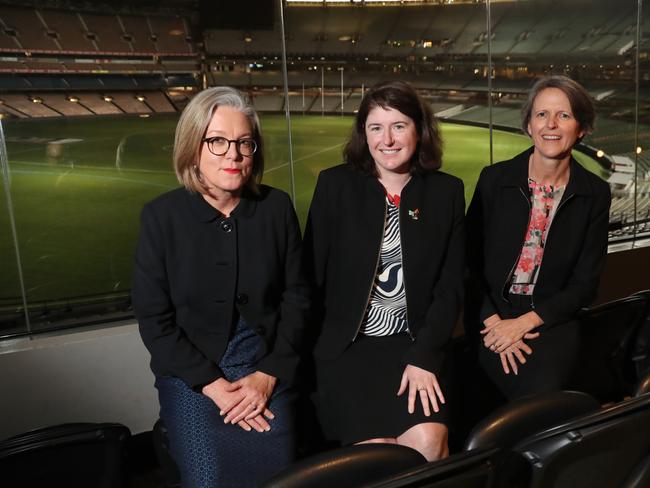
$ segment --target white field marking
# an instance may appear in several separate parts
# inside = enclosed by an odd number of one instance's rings
[[[73,171],[73,169],[70,169],[65,172],[60,174],[59,175],[55,183],[55,186],[59,186],[65,177]]]
[[[176,188],[176,186],[141,180],[121,177],[94,175],[74,174],[75,177],[91,179],[125,182],[168,189]],[[17,170],[13,170],[13,173],[24,174],[33,174],[55,176],[61,177],[66,175],[50,171],[45,172],[41,171]]]
[[[334,145],[304,156],[300,158],[294,159],[294,163],[304,160],[325,152],[330,151],[339,147],[345,143],[340,143],[335,145]],[[288,166],[290,162],[286,162],[279,165],[269,169],[265,170],[265,174],[275,170]]]

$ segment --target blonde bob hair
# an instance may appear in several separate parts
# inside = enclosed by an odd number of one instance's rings
[[[224,86],[222,87],[212,87],[199,92],[189,103],[182,112],[176,127],[173,155],[174,168],[179,182],[191,192],[206,193],[207,189],[201,179],[197,164],[199,160],[201,144],[215,110],[218,106],[226,106],[231,107],[243,113],[248,119],[251,125],[254,139],[257,145],[257,149],[253,156],[252,174],[244,187],[258,195],[264,167],[263,146],[258,116],[247,96],[233,88]]]

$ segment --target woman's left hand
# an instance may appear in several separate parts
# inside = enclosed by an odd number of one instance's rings
[[[244,397],[240,402],[225,413],[224,423],[230,423],[235,424],[242,420],[249,420],[262,414],[269,419],[273,419],[274,415],[270,410],[266,408],[267,403],[271,396],[277,380],[277,378],[260,371],[256,371],[232,383],[232,384]]]
[[[505,319],[497,321],[484,328],[481,332],[484,336],[484,345],[492,351],[498,354],[502,353],[513,344],[522,339],[528,340],[537,338],[539,333],[530,332],[543,322],[535,312],[529,312],[514,319]]]
[[[403,394],[408,386],[408,413],[414,413],[415,409],[416,396],[419,396],[426,417],[431,416],[430,405],[432,405],[434,413],[439,411],[439,403],[444,404],[445,402],[444,396],[435,374],[423,369],[409,364],[405,368],[403,373],[399,390],[397,394],[399,396]]]

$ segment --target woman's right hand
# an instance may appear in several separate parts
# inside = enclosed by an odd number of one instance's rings
[[[511,369],[515,375],[518,375],[518,368],[517,359],[521,365],[526,364],[526,358],[524,352],[528,355],[531,355],[533,351],[531,347],[521,340],[519,340],[508,347],[505,351],[500,353],[501,364],[505,374],[509,374]]]
[[[222,377],[206,385],[202,389],[202,393],[210,398],[220,409],[220,415],[224,415],[243,400],[245,396],[239,390],[241,388],[235,385]],[[260,414],[252,418],[240,421],[236,423],[245,431],[250,431],[254,429],[259,432],[270,431],[270,426],[264,417]]]

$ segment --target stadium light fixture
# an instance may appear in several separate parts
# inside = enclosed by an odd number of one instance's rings
[[[135,96],[136,99],[141,102],[145,102],[146,98],[146,97],[142,95],[139,95]]]
[[[598,150],[596,154],[596,155],[598,158],[602,158],[604,155],[605,154],[603,150]]]
[[[31,97],[30,100],[34,103],[38,104],[42,104],[43,103],[43,99],[39,97]]]
[[[113,97],[106,95],[104,95],[103,98],[104,101],[109,103],[113,101]]]
[[[642,150],[643,149],[639,146],[636,147],[636,152],[637,154],[641,154]]]
[[[69,96],[68,95],[67,100],[73,103],[78,103],[80,101],[78,97],[74,96]]]
[[[253,37],[249,34],[246,34],[243,39],[245,43],[251,43],[253,41]]]

